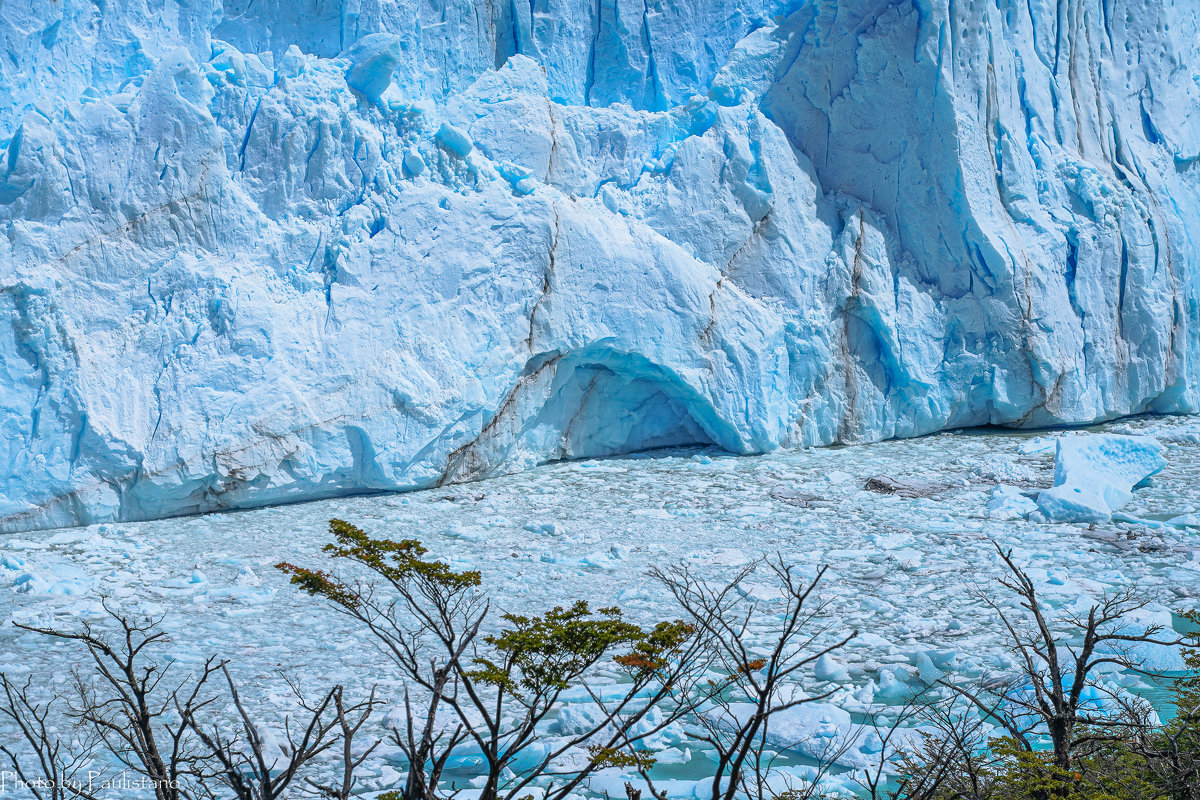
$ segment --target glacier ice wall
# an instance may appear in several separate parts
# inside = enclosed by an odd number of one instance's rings
[[[463,480],[555,459],[705,442],[736,452],[920,434],[952,426],[1076,424],[1136,412],[1195,412],[1200,405],[1200,10],[1192,0],[419,0],[28,0],[0,5],[0,456],[0,529],[14,530],[173,514]]]

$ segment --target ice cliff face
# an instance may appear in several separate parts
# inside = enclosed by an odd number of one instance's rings
[[[952,426],[1080,423],[1139,411],[1192,412],[1200,405],[1200,8],[1190,0],[870,0],[340,0],[118,0],[30,0],[0,6],[0,423],[0,528],[11,530],[136,518],[462,480],[547,460],[709,442],[735,452],[919,434]]]

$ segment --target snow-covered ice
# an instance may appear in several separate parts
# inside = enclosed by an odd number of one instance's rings
[[[972,676],[1009,668],[999,628],[974,589],[991,589],[1003,570],[992,543],[1012,549],[1052,606],[1080,608],[1106,590],[1131,586],[1160,594],[1145,620],[1170,624],[1172,613],[1200,607],[1200,530],[1164,521],[1200,513],[1200,450],[1192,441],[1200,425],[1196,418],[1138,418],[1107,427],[1160,441],[1166,465],[1149,486],[1134,490],[1120,521],[1074,524],[998,518],[988,509],[998,485],[973,467],[1009,464],[1042,490],[1054,484],[1054,436],[984,431],[937,435],[911,440],[734,457],[711,450],[670,450],[642,456],[560,463],[463,486],[140,523],[111,524],[0,536],[0,581],[7,586],[4,617],[66,626],[96,616],[102,594],[130,608],[166,613],[172,652],[188,665],[213,652],[230,657],[250,696],[282,697],[278,669],[285,669],[311,687],[338,681],[380,683],[385,695],[399,682],[350,623],[289,586],[271,565],[283,558],[299,563],[319,563],[329,517],[345,518],[376,534],[420,538],[437,558],[482,571],[488,589],[505,610],[538,611],[577,598],[620,605],[637,620],[651,621],[673,613],[665,597],[643,573],[650,566],[682,559],[716,581],[760,555],[779,553],[805,571],[829,563],[823,594],[831,605],[820,621],[861,635],[797,684],[811,696],[836,688],[822,712],[814,730],[827,734],[860,724],[865,710],[904,697],[912,682],[936,676]],[[6,626],[0,630],[0,671],[64,677],[71,662],[64,651]],[[687,796],[709,762],[703,751],[676,732],[659,741],[671,764],[674,796]],[[867,491],[867,479],[879,475],[943,487],[931,496],[910,498]],[[867,760],[874,740],[852,727],[862,738],[841,759],[849,766]],[[586,717],[590,697],[575,691],[561,725]],[[1150,648],[1144,655],[1157,667],[1176,666],[1178,653]],[[397,763],[373,760],[371,786],[382,785]],[[805,774],[804,746],[797,745],[790,770]],[[1154,691],[1135,676],[1113,676],[1138,691]],[[621,776],[605,773],[592,788],[623,785]],[[746,587],[771,602],[766,582]]]

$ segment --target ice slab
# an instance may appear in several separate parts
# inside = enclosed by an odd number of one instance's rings
[[[1036,506],[1048,520],[1071,522],[1105,522],[1111,519],[1113,512],[1123,508],[1132,498],[1132,489],[1141,482],[1167,466],[1160,443],[1151,437],[1114,434],[1089,434],[1061,437],[1058,442],[1055,459],[1055,486],[1039,494]]]

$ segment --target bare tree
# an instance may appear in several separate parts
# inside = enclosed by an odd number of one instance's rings
[[[290,716],[284,719],[283,727],[284,739],[278,743],[271,739],[243,703],[226,665],[222,663],[220,667],[237,717],[240,733],[224,734],[218,724],[204,725],[193,717],[192,723],[197,735],[205,745],[219,767],[214,776],[240,800],[276,800],[283,797],[301,770],[312,760],[336,744],[335,730],[341,723],[337,715],[328,713],[341,692],[340,686],[325,693],[320,701],[314,704],[308,703],[296,683],[290,683],[304,717],[294,730]]]
[[[745,567],[726,584],[714,585],[704,580],[685,564],[653,570],[651,574],[664,584],[714,653],[713,661],[722,677],[714,682],[710,696],[715,708],[694,716],[697,727],[695,738],[713,747],[718,757],[711,788],[712,800],[732,800],[737,796],[772,797],[768,781],[772,772],[767,754],[772,718],[802,704],[821,700],[831,695],[832,691],[810,697],[795,692],[794,676],[824,655],[839,649],[856,636],[856,632],[821,645],[830,629],[816,620],[827,608],[812,595],[828,568],[822,567],[811,581],[805,581],[780,556]],[[763,567],[771,573],[781,593],[782,608],[770,609],[771,624],[764,623],[762,604],[739,591],[747,579]]]
[[[386,793],[385,797],[407,800],[431,800],[435,797],[448,761],[455,749],[468,737],[463,724],[452,725],[447,729],[439,726],[438,711],[442,699],[441,690],[449,676],[437,675],[437,667],[431,667],[434,677],[423,716],[416,713],[417,706],[408,688],[404,689],[404,728],[392,728],[391,739],[401,752],[410,766],[403,791]]]
[[[357,736],[381,701],[376,700],[376,688],[372,688],[367,699],[358,703],[347,705],[342,686],[336,686],[332,693],[334,715],[340,734],[342,771],[337,782],[320,782],[307,777],[304,782],[321,797],[327,800],[349,800],[357,784],[355,772],[381,743],[377,738],[356,754],[354,749]]]
[[[934,707],[926,696],[929,686],[924,684],[915,688],[901,705],[870,713],[864,725],[865,730],[855,742],[859,744],[873,736],[878,750],[876,759],[870,764],[862,768],[851,780],[858,785],[870,800],[881,800],[892,795],[885,790],[885,785],[894,772],[897,764],[905,761],[906,753],[915,747],[908,730],[919,719]],[[925,795],[913,794],[913,800],[924,799]]]
[[[103,608],[118,630],[111,634],[96,630],[85,621],[81,630],[72,632],[13,623],[20,629],[56,639],[82,644],[91,658],[93,671],[76,673],[77,699],[69,714],[90,727],[107,750],[124,766],[141,775],[153,788],[156,800],[187,800],[204,794],[199,788],[205,776],[207,754],[197,747],[191,732],[194,715],[213,701],[201,698],[206,682],[222,664],[211,658],[203,665],[199,675],[168,685],[164,683],[175,662],[168,660],[161,664],[152,654],[155,645],[166,639],[167,634],[160,629],[161,617],[139,621],[112,609],[104,599]]]
[[[1022,753],[1037,753],[1037,736],[1044,734],[1050,739],[1050,764],[1057,776],[1072,775],[1077,756],[1100,741],[1112,741],[1115,729],[1127,728],[1133,723],[1120,709],[1112,711],[1099,707],[1088,698],[1088,688],[1108,693],[1098,680],[1097,669],[1103,665],[1144,672],[1143,662],[1132,654],[1131,646],[1144,643],[1172,646],[1180,643],[1180,639],[1159,637],[1163,627],[1154,624],[1128,633],[1128,616],[1150,604],[1151,599],[1128,588],[1106,595],[1084,615],[1067,614],[1055,621],[1049,620],[1033,581],[1014,561],[1010,552],[995,546],[1009,574],[999,580],[1001,586],[1015,594],[1025,618],[1015,615],[986,593],[979,596],[996,612],[1020,666],[1017,676],[981,687],[970,687],[958,681],[942,679],[941,683],[972,703],[983,717],[996,723],[1008,734]],[[1061,787],[1046,791],[1045,797],[1067,796],[1071,786],[1060,780]],[[1066,635],[1056,633],[1056,625],[1067,630]]]
[[[989,715],[977,713],[973,705],[953,695],[946,701],[916,699],[905,707],[888,730],[890,739],[911,725],[917,729],[904,734],[902,740],[886,742],[879,765],[884,765],[888,746],[894,751],[896,764],[894,785],[885,790],[884,773],[875,765],[868,771],[862,783],[873,800],[991,800],[997,793],[996,768],[999,758],[987,748],[992,725],[988,722]]]
[[[1125,713],[1133,722],[1125,730],[1124,747],[1140,762],[1142,775],[1131,775],[1128,758],[1094,759],[1099,762],[1092,771],[1099,773],[1093,781],[1098,787],[1115,795],[1114,788],[1125,788],[1137,780],[1135,789],[1143,800],[1200,800],[1200,627],[1183,636],[1189,644],[1182,649],[1186,670],[1172,679],[1175,709],[1175,717],[1164,725],[1159,725],[1156,714],[1144,703],[1135,698],[1123,698]],[[1192,611],[1182,615],[1194,625],[1200,625],[1200,612]]]
[[[341,741],[341,775],[324,783],[302,776],[310,791],[330,800],[348,800],[355,788],[355,771],[379,744],[377,740],[355,754],[355,739],[378,704],[374,689],[366,701],[349,704],[340,685],[328,691],[315,703],[309,703],[296,683],[288,681],[303,713],[295,729],[289,716],[283,720],[283,742],[274,742],[244,704],[226,663],[210,656],[196,675],[172,682],[168,677],[175,663],[161,658],[156,649],[168,639],[159,618],[138,620],[110,608],[105,599],[103,606],[115,629],[101,632],[85,622],[78,632],[18,624],[21,629],[52,638],[82,644],[92,659],[92,671],[74,670],[76,696],[65,712],[90,737],[82,741],[61,742],[49,724],[50,703],[38,704],[31,699],[31,683],[16,685],[0,674],[3,693],[0,714],[15,722],[33,759],[23,758],[10,746],[0,746],[22,782],[29,786],[37,800],[94,799],[102,795],[105,784],[84,784],[72,778],[103,753],[144,778],[158,800],[197,800],[233,796],[241,800],[278,800],[299,781],[306,765]],[[209,715],[219,695],[209,680],[218,671],[224,679],[234,719],[225,721]]]
[[[8,760],[18,781],[38,800],[97,800],[93,787],[95,774],[90,774],[86,784],[76,777],[92,764],[99,743],[96,738],[85,733],[83,739],[64,743],[56,734],[51,721],[55,703],[62,698],[55,696],[41,704],[31,697],[32,676],[22,684],[13,683],[6,674],[0,673],[0,688],[3,692],[3,702],[0,706],[0,717],[6,717],[15,725],[23,741],[33,756],[32,761],[21,757],[13,746],[0,744],[0,751]]]

